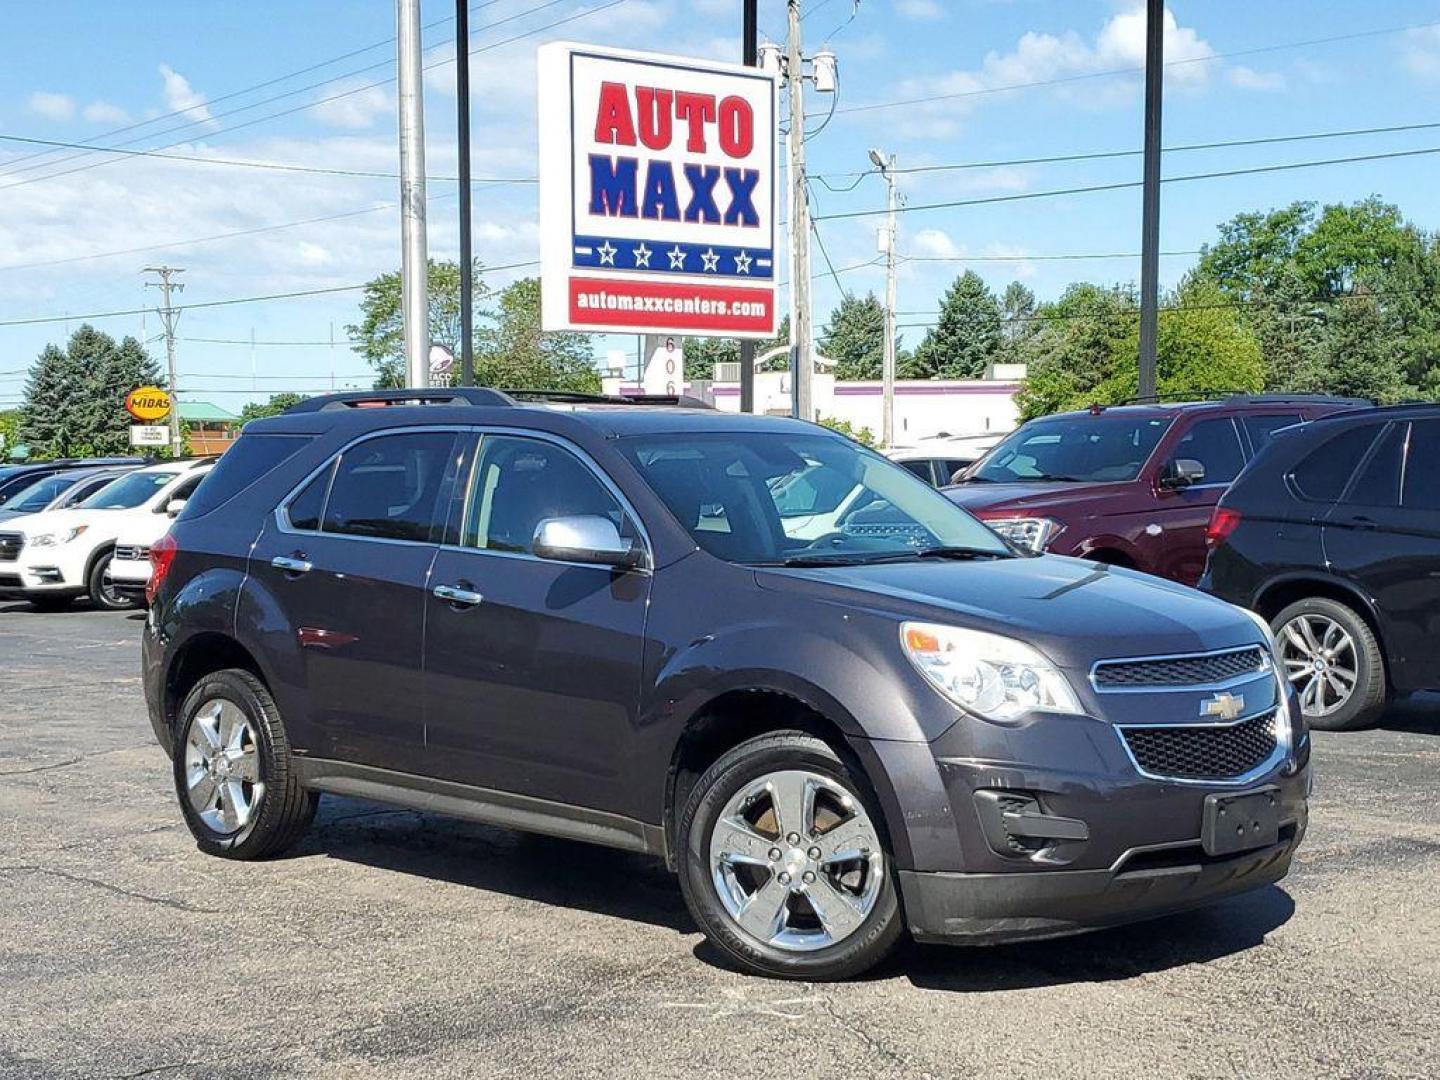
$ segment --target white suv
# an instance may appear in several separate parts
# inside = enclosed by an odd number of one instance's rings
[[[16,590],[38,608],[58,608],[85,594],[99,608],[116,609],[131,606],[133,600],[115,590],[110,573],[117,538],[138,524],[154,526],[162,536],[169,523],[167,512],[174,501],[187,499],[213,465],[213,459],[167,462],[132,472],[109,484],[74,507],[47,511],[13,519],[0,526],[0,590]]]

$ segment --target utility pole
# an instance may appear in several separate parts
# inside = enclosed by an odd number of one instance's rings
[[[893,153],[887,157],[877,149],[871,149],[868,154],[887,182],[887,219],[883,239],[886,262],[886,292],[882,371],[882,445],[888,449],[894,445],[894,402],[896,371],[895,330],[896,292],[896,158]]]
[[[1157,400],[1158,267],[1163,69],[1164,0],[1147,0],[1147,20],[1142,217],[1141,306],[1139,336],[1138,399],[1144,403]]]
[[[803,89],[804,75],[801,35],[801,14],[799,0],[787,0],[788,23],[787,44],[787,79],[789,94],[790,237],[791,241],[792,335],[796,358],[793,394],[795,416],[808,421],[815,421],[812,395],[814,364],[810,304],[810,223],[805,174],[804,119]]]
[[[401,182],[402,284],[407,387],[426,388],[429,378],[428,283],[422,69],[421,64],[420,0],[396,0],[397,34],[399,141]]]
[[[161,280],[145,282],[145,287],[155,287],[161,289],[162,305],[158,310],[163,323],[166,341],[168,376],[168,388],[171,400],[169,419],[171,445],[176,456],[183,454],[183,439],[181,429],[176,366],[176,340],[175,329],[179,313],[172,303],[172,293],[184,290],[184,284],[172,280],[173,276],[184,272],[183,268],[161,265],[145,267],[143,272],[156,274]]]
[[[754,400],[755,364],[756,343],[747,339],[740,342],[740,369],[739,376],[740,410],[743,414],[755,412]],[[742,61],[746,66],[755,67],[758,63],[758,0],[743,0],[742,41]]]
[[[456,0],[456,62],[459,171],[459,231],[461,295],[461,386],[473,386],[475,379],[473,349],[473,266],[471,224],[472,197],[470,135],[470,83],[468,37],[468,0]]]

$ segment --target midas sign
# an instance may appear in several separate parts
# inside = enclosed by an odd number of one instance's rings
[[[776,85],[772,76],[740,66],[559,43],[540,48],[542,314],[544,329],[764,338],[776,331]]]
[[[124,404],[127,411],[132,417],[143,422],[159,420],[167,416],[171,410],[171,398],[168,392],[158,387],[140,387],[127,394]]]

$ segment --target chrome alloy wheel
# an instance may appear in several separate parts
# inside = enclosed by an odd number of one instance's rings
[[[788,951],[808,952],[834,945],[853,935],[874,909],[884,880],[884,855],[877,832],[860,800],[836,780],[812,771],[788,770],[769,773],[747,784],[729,800],[712,830],[709,849],[712,880],[724,908],[743,931],[760,943]]]
[[[1343,626],[1327,616],[1318,614],[1302,614],[1284,624],[1279,637],[1286,678],[1295,686],[1303,712],[1309,716],[1326,716],[1342,708],[1354,693],[1358,679],[1358,668],[1355,642]]]
[[[259,777],[259,750],[257,736],[246,713],[235,703],[223,698],[212,698],[202,703],[190,723],[185,748],[185,780],[190,806],[207,826],[219,835],[240,832],[249,823],[263,794],[264,786]]]

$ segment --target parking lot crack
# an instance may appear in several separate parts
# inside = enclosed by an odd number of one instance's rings
[[[873,1053],[897,1066],[908,1070],[911,1064],[902,1056],[891,1049],[860,1025],[841,1015],[836,1009],[833,999],[827,996],[819,997],[819,1002],[825,1011],[839,1027],[859,1040]]]
[[[219,914],[219,910],[193,905],[184,901],[150,895],[127,889],[110,883],[61,870],[34,865],[16,865],[12,866],[0,866],[0,873],[31,873],[54,877],[73,883],[92,886],[117,895],[192,913]]]
[[[94,758],[143,748],[143,745],[112,748],[85,755],[81,755],[58,762],[21,769],[0,771],[0,778],[27,775],[65,768]]]

